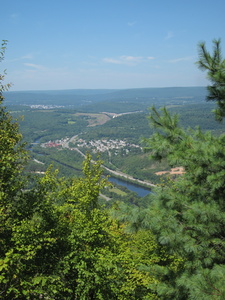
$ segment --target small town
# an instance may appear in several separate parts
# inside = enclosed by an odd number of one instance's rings
[[[72,143],[78,148],[86,148],[90,149],[94,152],[92,153],[102,152],[106,152],[110,150],[114,150],[125,149],[128,154],[130,148],[136,148],[143,149],[138,145],[129,143],[123,140],[117,140],[119,139],[114,140],[112,139],[106,140],[108,139],[95,140],[87,141],[83,139],[70,138],[66,137],[66,138],[53,141],[49,141],[41,144],[41,147],[46,148],[67,148],[72,149],[72,147],[68,145],[70,144],[68,143]]]
[[[130,152],[128,148],[141,148],[139,145],[127,143],[126,141],[122,140],[115,140],[111,139],[107,140],[108,139],[96,140],[92,140],[88,142],[82,139],[80,139],[76,142],[76,146],[79,148],[89,148],[93,150],[93,152],[104,152],[115,149],[115,150],[122,149],[126,148],[126,151]]]
[[[62,105],[43,105],[39,104],[35,105],[31,104],[32,105],[26,105],[30,107],[30,108],[37,109],[49,109],[58,108],[62,108],[66,106]]]

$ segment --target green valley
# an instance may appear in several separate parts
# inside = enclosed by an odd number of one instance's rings
[[[204,102],[205,88],[185,88],[102,91],[71,91],[20,93],[6,94],[8,107],[3,106],[4,98],[2,94],[10,85],[1,84],[5,75],[0,75],[0,269],[0,298],[6,300],[46,299],[89,300],[181,299],[220,300],[225,298],[224,278],[225,274],[224,260],[225,246],[224,228],[225,224],[224,200],[225,172],[225,137],[222,122],[216,123],[214,117],[221,121],[225,116],[225,61],[221,57],[220,41],[214,40],[214,52],[212,56],[206,51],[204,43],[200,45],[199,67],[206,70],[212,84],[208,88],[207,99],[216,102]],[[4,57],[6,41],[3,42],[0,54],[0,62]],[[141,187],[146,193],[141,195],[136,191]],[[12,94],[15,101],[14,106],[10,101]],[[151,194],[147,187],[153,189]]]
[[[204,101],[206,92],[204,87],[191,88],[132,89],[128,90],[85,90],[29,92],[6,92],[6,102],[13,117],[19,118],[20,127],[30,152],[31,159],[25,170],[36,174],[42,174],[50,163],[57,168],[63,177],[80,176],[82,168],[82,162],[86,153],[91,153],[94,159],[101,158],[108,169],[126,174],[131,177],[156,184],[160,182],[161,176],[156,175],[157,172],[171,169],[165,160],[160,163],[149,160],[149,156],[143,149],[144,145],[143,140],[153,133],[148,121],[148,108],[154,105],[159,108],[164,105],[173,113],[179,113],[181,123],[185,128],[199,125],[204,131],[211,130],[218,134],[222,132],[224,126],[216,122],[212,113],[213,105]],[[71,151],[75,148],[79,151]]]

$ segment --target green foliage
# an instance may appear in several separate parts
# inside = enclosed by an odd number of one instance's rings
[[[153,104],[157,103],[157,106],[168,105],[181,105],[185,102],[194,103],[200,99],[203,100],[205,96],[205,87],[177,87],[175,88],[145,88],[121,90],[92,90],[88,89],[84,90],[66,90],[42,91],[8,92],[5,94],[7,106],[13,104],[31,105],[66,106],[61,110],[69,112],[71,108],[84,112],[103,112],[124,113],[138,111],[144,111]]]
[[[156,291],[152,287],[157,281],[153,275],[140,268],[146,261],[150,264],[158,260],[157,245],[153,237],[147,233],[131,234],[125,233],[122,225],[112,220],[108,213],[100,206],[98,199],[100,191],[107,186],[107,179],[102,176],[101,161],[93,161],[89,153],[83,164],[83,178],[66,179],[58,177],[58,171],[48,168],[43,177],[33,178],[33,182],[27,182],[26,176],[21,173],[27,155],[21,142],[22,136],[19,132],[17,123],[12,118],[2,105],[1,97],[0,132],[0,152],[1,156],[0,167],[1,176],[0,184],[0,298],[6,300],[21,299],[117,299],[121,300],[130,299],[157,299]],[[139,242],[143,243],[145,239],[145,245],[139,249]]]
[[[197,64],[201,70],[207,71],[207,78],[211,81],[212,85],[208,86],[208,91],[209,93],[207,99],[210,101],[216,101],[218,107],[214,110],[217,120],[221,121],[225,114],[225,59],[222,58],[221,49],[221,45],[220,47],[221,41],[219,40],[213,40],[213,51],[212,55],[208,52],[205,46],[205,43],[199,43],[199,60]]]
[[[87,127],[88,123],[71,108],[66,110],[61,108],[43,109],[36,109],[25,106],[16,106],[10,105],[9,107],[13,117],[25,116],[20,123],[20,128],[26,141],[30,144],[35,141],[41,142],[78,135],[78,139],[82,138],[87,141],[91,140],[106,139],[121,139],[132,144],[140,145],[140,139],[145,136],[146,137],[152,134],[153,130],[149,127],[147,119],[147,113],[139,113],[125,114],[110,120],[101,126]],[[186,91],[182,89],[179,92],[175,89],[166,89],[168,93],[168,99],[159,103],[168,103],[168,110],[179,114],[182,126],[195,128],[193,127],[200,125],[203,131],[212,130],[215,135],[224,130],[222,124],[215,121],[214,116],[211,112],[215,105],[214,103],[204,102],[202,92],[200,92],[197,98],[191,96],[196,94],[196,90],[191,88]],[[155,183],[159,178],[154,173],[158,171],[163,171],[168,169],[167,164],[160,164],[149,161],[146,155],[144,155],[140,148],[127,148],[123,151],[114,150],[102,153],[101,157],[106,165],[110,168],[123,171],[137,178],[149,180]],[[54,166],[59,169],[60,176],[81,176],[82,163],[83,157],[74,151],[59,150],[51,148],[46,149],[32,145],[32,151],[30,155],[41,162],[45,163],[45,170],[49,164],[54,163]],[[33,163],[31,168],[29,162],[25,169],[35,171]],[[185,95],[179,99],[171,97],[174,93],[174,96]],[[37,168],[36,171],[40,171],[40,165],[36,163]],[[158,98],[155,96],[155,100],[158,108]],[[81,148],[84,154],[86,152],[86,148]],[[157,89],[157,93],[162,93],[161,89]],[[70,146],[75,147],[71,142]],[[38,153],[44,154],[41,157]],[[68,124],[71,120],[73,124]],[[186,94],[188,98],[184,98]]]
[[[200,129],[186,131],[179,126],[177,115],[171,116],[166,109],[162,109],[162,115],[154,107],[150,116],[151,124],[158,131],[147,141],[147,148],[153,158],[158,160],[166,158],[171,166],[182,166],[185,170],[185,174],[175,180],[171,180],[157,188],[144,219],[147,226],[156,234],[158,242],[165,247],[167,253],[181,258],[184,262],[184,266],[175,273],[166,266],[164,270],[167,274],[158,286],[158,293],[162,299],[224,299],[225,293],[223,275],[224,271],[225,239],[224,231],[225,221],[224,189],[225,183],[225,139],[224,135],[215,138],[210,132],[203,133]]]
[[[26,154],[21,143],[22,136],[19,131],[17,122],[13,120],[10,114],[8,113],[3,105],[4,98],[2,94],[3,91],[8,89],[10,85],[3,85],[4,75],[0,75],[0,254],[7,250],[7,243],[11,230],[10,226],[12,217],[13,218],[18,215],[17,208],[17,203],[19,206],[19,201],[18,199],[23,185],[21,177],[20,175],[25,161],[26,161]],[[6,45],[6,41],[4,41],[0,51],[0,63],[4,58],[4,54]]]
[[[69,112],[62,109],[51,109],[47,110],[35,109],[27,109],[25,106],[25,110],[22,105],[19,111],[17,107],[10,107],[14,117],[18,117],[23,115],[23,119],[20,123],[21,130],[27,142],[32,142],[37,139],[41,140],[42,142],[46,142],[50,140],[58,140],[69,136],[71,137],[81,132],[88,124],[88,122],[80,117],[75,115],[75,111],[71,108]]]
[[[47,156],[40,158],[45,164],[39,169],[45,171],[45,175],[29,179],[22,172],[27,155],[21,142],[22,136],[19,131],[18,125],[2,105],[3,98],[2,94],[9,86],[2,83],[5,75],[0,75],[0,100],[0,298],[5,300],[18,299],[97,299],[101,300],[170,299],[225,299],[224,276],[225,238],[224,234],[225,220],[224,190],[225,182],[225,135],[216,137],[199,129],[181,129],[177,115],[171,116],[166,108],[162,109],[161,114],[153,107],[150,119],[155,132],[151,138],[145,141],[153,159],[163,162],[163,166],[183,166],[186,174],[173,180],[169,179],[158,186],[154,193],[146,198],[143,203],[131,193],[126,193],[124,203],[113,202],[113,208],[106,210],[100,204],[98,194],[108,186],[107,178],[103,177],[102,161],[88,154],[83,164],[83,177],[67,179],[58,176],[58,171],[50,167],[46,171]],[[52,110],[48,112],[32,111],[25,109],[24,113],[30,121],[30,130],[36,130],[36,139],[41,136],[59,138],[58,133],[62,136],[78,134],[87,124],[85,120],[76,117],[67,110]],[[140,138],[144,131],[146,120],[142,120],[140,129],[135,123],[144,114],[134,114],[111,120],[106,127],[95,131],[96,137],[108,137],[114,133],[132,138],[133,131],[136,140]],[[217,42],[213,58],[206,51],[201,59],[203,69],[210,66],[209,74],[217,90],[222,91],[223,83],[223,63],[220,53],[219,42]],[[109,161],[130,172],[139,177],[143,174],[139,169],[145,170],[147,177],[149,170],[146,166],[146,155],[142,153],[139,160],[136,152],[127,158],[122,151]],[[52,158],[57,164],[67,164],[80,170],[80,160],[69,155],[72,151],[67,150],[60,153],[54,151]],[[49,128],[49,115],[54,121],[58,132]],[[0,62],[4,58],[5,42],[4,41],[0,53]],[[217,104],[223,115],[223,102],[222,97]],[[173,103],[181,105],[184,100],[178,99]],[[87,136],[94,134],[94,129],[88,130]],[[143,96],[143,107],[149,103]],[[124,92],[122,102],[126,99],[127,92]],[[31,164],[26,170],[31,170],[35,166]],[[41,126],[36,126],[38,118]],[[129,107],[136,107],[131,102]],[[166,101],[172,101],[169,96]],[[46,155],[51,150],[45,150]],[[161,168],[158,164],[153,167]]]
[[[0,73],[0,101],[1,105],[4,98],[2,94],[4,91],[8,91],[9,87],[10,89],[11,84],[7,83],[9,84],[5,84],[3,83],[6,73],[5,69],[1,75]],[[4,57],[7,44],[7,40],[3,40],[1,44],[0,51],[0,64],[4,59]]]
[[[59,171],[59,175],[63,177],[63,176],[68,178],[73,177],[78,177],[82,176],[82,166],[83,158],[80,154],[75,151],[71,151],[68,149],[59,150],[54,148],[44,148],[39,146],[35,146],[30,153],[31,158],[38,160],[39,162],[35,162],[30,160],[25,167],[25,171],[29,172],[30,171],[36,172],[41,170],[45,171],[50,164],[53,164],[55,169],[56,167]]]
[[[12,186],[15,182],[16,178],[22,167],[24,160],[24,156],[23,147],[20,143],[22,138],[22,136],[19,131],[17,122],[13,122],[12,118],[3,105],[2,106],[4,98],[2,93],[10,87],[10,84],[4,84],[5,70],[2,76],[0,73],[0,159],[0,193],[1,197],[4,197],[4,193],[9,190],[13,190]],[[3,41],[2,45],[0,49],[0,62],[4,59],[4,55],[6,47],[7,41]]]
[[[138,245],[136,235],[125,234],[123,230],[99,205],[98,198],[100,192],[107,184],[106,179],[102,178],[101,161],[92,164],[91,156],[87,156],[83,167],[84,177],[71,180],[65,180],[57,177],[57,171],[48,170],[43,178],[36,180],[34,188],[22,192],[17,207],[17,216],[9,216],[7,239],[1,236],[5,246],[1,248],[0,267],[1,271],[0,282],[1,296],[5,299],[33,299],[41,296],[45,299],[150,299],[157,299],[155,291],[149,286],[157,280],[145,271],[140,269],[141,260],[155,260],[157,246],[152,237],[145,235],[149,242],[149,254],[148,258]]]

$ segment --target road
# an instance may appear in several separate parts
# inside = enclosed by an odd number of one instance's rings
[[[117,176],[119,176],[132,181],[138,184],[146,186],[155,187],[156,185],[148,181],[137,179],[125,173],[119,172],[121,171],[116,171],[112,170],[109,168],[103,165],[101,166],[108,172]],[[69,143],[74,141],[74,139],[78,136],[76,135],[71,138],[61,146],[64,148],[67,148],[71,150],[77,151],[78,153],[84,157],[86,157],[86,155],[81,151],[77,148],[76,147],[74,148],[69,147]]]

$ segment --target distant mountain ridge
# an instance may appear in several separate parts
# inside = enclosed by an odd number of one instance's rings
[[[105,111],[108,107],[111,111],[113,104],[119,105],[123,107],[121,111],[129,111],[129,104],[132,104],[133,110],[138,108],[143,109],[155,103],[154,101],[158,104],[163,105],[172,99],[174,101],[179,98],[179,102],[183,99],[201,100],[205,100],[206,94],[206,87],[167,87],[163,88],[140,88],[113,90],[115,89],[85,89],[63,90],[35,91],[12,91],[4,93],[6,105],[52,105],[71,106],[76,109],[88,111]]]

